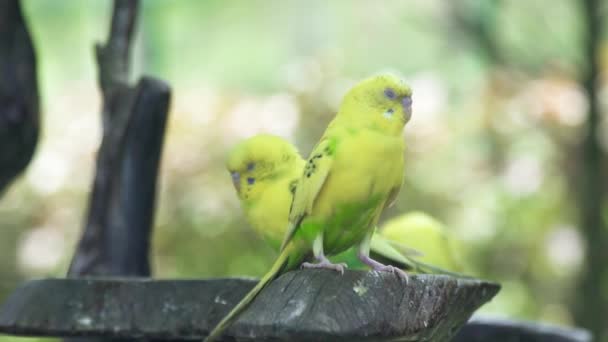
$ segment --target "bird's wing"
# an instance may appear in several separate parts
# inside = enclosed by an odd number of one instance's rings
[[[391,207],[395,203],[402,186],[403,182],[403,177],[400,182],[394,187],[391,190],[389,194],[385,205],[385,209]]]
[[[290,211],[289,220],[289,225],[285,235],[280,249],[283,250],[288,243],[293,237],[304,218],[310,214],[316,199],[329,175],[333,161],[336,144],[336,138],[323,137],[315,147],[305,165],[303,173],[296,188]]]
[[[409,253],[412,251],[407,251],[407,254],[398,248],[394,247],[391,240],[390,241],[380,235],[376,233],[372,236],[370,243],[370,250],[372,254],[376,254],[384,258],[392,261],[402,265],[401,269],[402,268],[414,269],[411,261],[408,257],[413,256]],[[417,257],[420,254],[416,254]]]

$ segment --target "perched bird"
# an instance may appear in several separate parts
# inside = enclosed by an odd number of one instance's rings
[[[287,228],[289,212],[295,190],[305,164],[298,151],[294,146],[282,138],[267,134],[262,134],[242,141],[232,148],[227,158],[226,167],[231,175],[233,184],[248,222],[258,236],[262,236],[274,249],[279,250],[281,242]]]
[[[416,211],[400,215],[387,221],[380,229],[379,234],[393,243],[402,243],[423,253],[417,260],[447,270],[455,272],[463,272],[465,268],[463,263],[462,256],[464,252],[464,248],[460,245],[459,240],[452,236],[442,223],[429,215],[420,211]]]
[[[226,165],[248,222],[258,236],[262,237],[274,249],[278,251],[287,226],[289,211],[298,181],[305,163],[296,148],[286,140],[277,136],[266,134],[260,134],[240,142],[229,152]],[[450,235],[442,223],[424,212],[415,211],[392,218],[379,228],[372,238],[370,252],[388,263],[405,269],[423,273],[434,273],[452,274],[463,271],[462,253],[464,249],[456,238]],[[359,267],[362,263],[357,263],[356,251],[352,248],[346,252],[332,258],[347,262],[349,267]]]
[[[283,237],[287,228],[290,208],[298,181],[302,173],[305,162],[295,147],[283,138],[267,134],[260,134],[242,141],[230,150],[225,167],[230,172],[234,187],[248,222],[258,236],[263,237],[266,242],[278,251]],[[418,270],[423,271],[423,267],[407,257],[417,252],[406,248],[396,248],[386,239],[376,233],[371,240],[371,255],[377,255],[391,264],[409,270]],[[362,263],[358,261],[355,250],[352,248],[334,258],[339,260],[346,261],[349,267],[362,267]]]
[[[390,75],[380,75],[362,81],[349,90],[343,99],[338,112],[311,153],[297,184],[289,216],[289,225],[281,246],[281,252],[270,270],[259,282],[218,324],[208,336],[207,341],[215,340],[270,281],[286,271],[301,266],[307,268],[323,268],[343,272],[344,265],[331,263],[325,255],[334,255],[342,252],[353,246],[358,246],[358,256],[363,263],[378,271],[389,271],[407,280],[406,272],[392,266],[382,264],[369,257],[371,239],[381,212],[395,200],[402,184],[404,163],[404,143],[402,137],[402,130],[411,117],[412,107],[411,89],[397,77]],[[304,262],[311,250],[317,263]]]

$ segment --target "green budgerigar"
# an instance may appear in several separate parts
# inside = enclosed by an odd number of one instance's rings
[[[239,142],[228,154],[226,166],[231,175],[236,191],[247,220],[255,233],[260,236],[278,251],[287,226],[289,211],[297,183],[305,163],[295,147],[282,137],[266,134],[260,134]],[[428,214],[420,211],[413,211],[392,218],[382,225],[372,238],[370,250],[370,255],[375,255],[388,263],[421,273],[438,273],[464,276],[455,272],[464,272],[464,248],[459,240],[439,221]],[[355,250],[352,248],[346,252],[331,258],[347,262],[349,267],[359,267],[364,264],[357,261]]]
[[[245,215],[254,232],[278,251],[282,239],[287,228],[289,212],[295,190],[305,164],[297,149],[285,139],[270,134],[260,134],[244,140],[240,142],[230,150],[226,164]],[[373,236],[370,245],[370,255],[379,257],[392,265],[397,265],[401,268],[421,272],[443,272],[443,270],[430,269],[411,257],[426,254],[426,250],[416,251],[404,246],[408,236],[402,232],[410,231],[412,224],[421,220],[405,220],[406,225],[400,224],[390,229],[391,237],[396,237],[396,243],[376,232]],[[361,268],[366,266],[358,260],[355,248],[346,251],[330,259],[345,261],[349,267]],[[427,224],[414,232],[415,237],[419,237]],[[431,237],[431,241],[443,242]],[[425,255],[423,259],[427,260],[429,256]],[[434,230],[430,232],[435,237]],[[427,237],[423,241],[430,241]],[[434,251],[432,243],[430,247]]]
[[[466,270],[463,258],[464,248],[459,240],[451,234],[449,230],[439,221],[426,213],[419,211],[412,211],[390,219],[385,224],[381,226],[379,234],[392,243],[400,243],[405,245],[409,248],[414,248],[422,253],[418,260],[436,267],[454,272],[463,272]]]
[[[369,257],[371,239],[381,212],[395,200],[402,184],[404,164],[404,144],[402,132],[412,113],[412,91],[401,79],[391,75],[379,75],[362,81],[349,90],[343,99],[338,112],[311,153],[298,180],[289,216],[289,225],[281,246],[281,252],[270,270],[259,282],[211,332],[206,341],[215,340],[270,281],[282,273],[301,266],[307,268],[322,268],[343,272],[345,265],[332,263],[326,256],[340,253],[356,245],[359,259],[374,270],[391,272],[407,280],[406,272],[392,266],[382,264]],[[304,262],[311,251],[316,262]]]

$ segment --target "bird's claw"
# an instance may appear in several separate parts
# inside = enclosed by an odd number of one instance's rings
[[[409,281],[409,277],[407,273],[399,268],[395,267],[391,265],[383,265],[379,264],[381,265],[373,266],[373,269],[376,271],[387,272],[392,273],[396,275],[402,280],[404,280],[407,285]]]
[[[301,268],[322,269],[327,269],[331,270],[336,271],[342,275],[344,274],[344,270],[348,267],[346,263],[338,263],[334,264],[327,260],[326,260],[316,263],[312,263],[306,262],[302,263]]]
[[[402,280],[404,280],[407,286],[409,278],[406,272],[399,268],[395,267],[391,265],[385,265],[378,262],[372,259],[366,254],[360,253],[359,258],[363,263],[371,267],[374,271],[389,272],[395,274]]]

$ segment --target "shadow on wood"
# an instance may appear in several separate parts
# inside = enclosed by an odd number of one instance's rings
[[[286,273],[269,285],[225,334],[239,339],[332,340],[385,340],[401,337],[412,341],[423,340],[443,341],[456,334],[473,312],[498,292],[499,285],[483,281],[432,275],[413,275],[407,285],[391,274],[359,271],[349,271],[342,275],[324,270],[300,270]],[[116,338],[175,339],[201,338],[255,285],[255,280],[236,279],[192,280],[92,279],[53,279],[32,281],[21,286],[7,301],[0,312],[0,332],[19,335],[42,336],[82,336]]]

